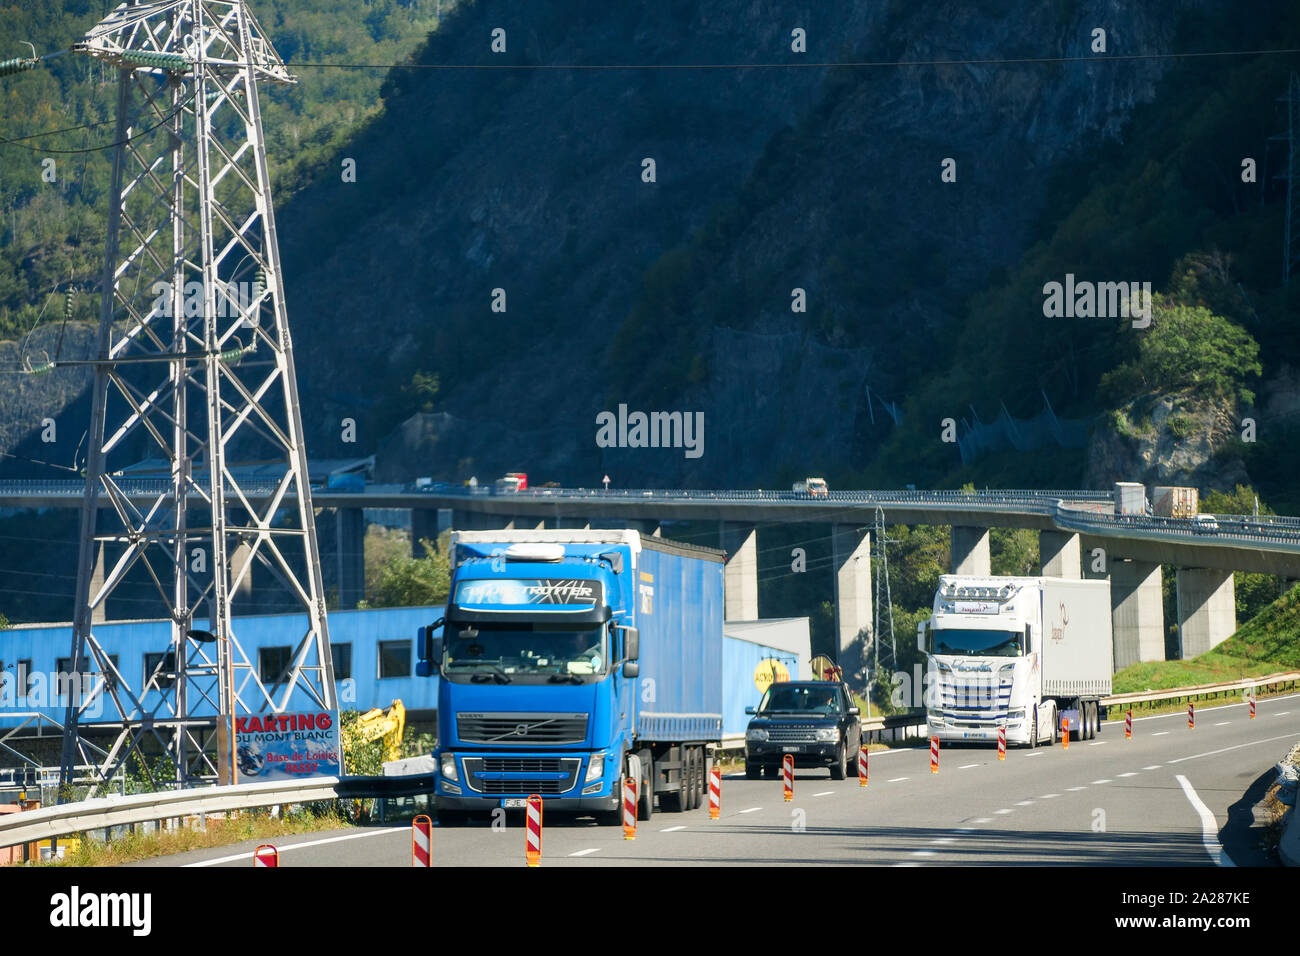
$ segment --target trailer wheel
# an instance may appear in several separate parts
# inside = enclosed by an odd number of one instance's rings
[[[705,748],[701,746],[692,747],[693,757],[692,761],[693,771],[692,804],[690,809],[697,809],[702,806],[705,798],[707,770]]]
[[[1096,702],[1091,700],[1088,704],[1089,720],[1089,739],[1095,739],[1099,730],[1099,710]]]
[[[685,747],[676,748],[680,762],[679,778],[680,782],[679,789],[673,791],[665,792],[660,795],[661,809],[670,812],[682,812],[689,809],[689,772],[688,753]],[[670,749],[669,754],[671,758],[672,751]]]

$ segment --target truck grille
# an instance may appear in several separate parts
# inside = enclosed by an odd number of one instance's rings
[[[968,680],[958,683],[944,681],[940,683],[941,707],[945,717],[961,720],[1004,720],[1009,708],[1013,682],[1009,679],[1004,681],[992,680]]]
[[[770,742],[781,743],[808,743],[816,741],[816,730],[811,727],[775,727],[768,730]]]
[[[475,792],[492,795],[564,794],[576,786],[581,762],[580,758],[526,757],[467,757],[463,759],[467,786]]]
[[[585,741],[587,733],[587,714],[517,713],[462,713],[457,714],[457,733],[460,740],[467,743],[504,746],[577,744]]]

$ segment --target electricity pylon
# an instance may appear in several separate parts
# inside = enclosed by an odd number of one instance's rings
[[[112,181],[94,373],[93,403],[82,508],[71,678],[61,769],[63,799],[78,764],[92,763],[80,730],[118,731],[106,758],[95,762],[97,782],[106,780],[150,739],[162,746],[174,785],[237,777],[233,732],[236,715],[336,706],[327,621],[258,96],[258,83],[295,83],[244,0],[131,0],[110,13],[73,47],[118,71]],[[255,562],[271,570],[306,618],[286,665],[265,679],[241,647],[233,606]],[[171,644],[155,655],[158,665],[135,681],[119,669],[93,632],[107,598],[132,570],[157,594],[156,614],[137,600],[135,616],[171,619]],[[149,455],[169,464],[169,476],[146,488],[112,470]],[[271,467],[272,481],[246,482],[232,466],[233,455]]]

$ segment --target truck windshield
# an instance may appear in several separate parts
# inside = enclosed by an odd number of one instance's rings
[[[583,682],[582,678],[605,673],[608,667],[604,626],[587,627],[555,623],[523,623],[499,624],[484,623],[474,625],[473,629],[453,624],[448,627],[449,637],[444,665],[444,674],[470,676],[482,674],[484,678],[508,682],[516,676],[525,675],[548,677],[556,681]]]
[[[1023,633],[1009,631],[956,628],[941,628],[932,631],[933,653],[942,654],[1005,657],[1023,656]]]
[[[776,683],[769,688],[757,712],[764,715],[774,713],[841,714],[843,710],[841,698],[837,689],[833,687],[800,686],[787,683]]]

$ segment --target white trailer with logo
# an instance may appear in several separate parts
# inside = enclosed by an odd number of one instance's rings
[[[996,743],[1000,728],[1005,726],[1007,743],[1031,746],[1058,740],[1063,716],[1074,739],[1094,738],[1100,726],[1100,700],[1111,693],[1113,654],[1109,581],[1032,577],[943,575],[936,593],[932,617],[918,626],[918,647],[926,655],[925,704],[929,734],[941,740]]]

